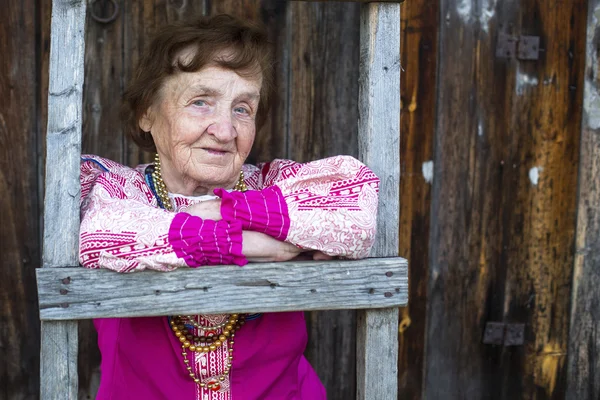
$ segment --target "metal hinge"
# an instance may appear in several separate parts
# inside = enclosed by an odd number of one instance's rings
[[[538,60],[540,51],[540,36],[520,36],[518,37],[502,33],[499,33],[496,48],[496,58],[516,58],[520,60]]]
[[[524,344],[525,338],[525,324],[508,324],[497,322],[488,322],[486,325],[482,342],[485,344],[512,346],[519,346]]]

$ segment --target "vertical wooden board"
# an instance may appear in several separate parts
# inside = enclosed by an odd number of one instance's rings
[[[359,5],[344,3],[314,3],[292,2],[291,66],[289,84],[291,95],[289,103],[289,146],[288,153],[291,158],[298,161],[306,161],[338,154],[348,154],[356,156],[358,152],[357,141],[358,84],[359,34]]]
[[[513,89],[510,93],[511,113],[510,140],[507,147],[507,170],[504,176],[504,186],[513,190],[512,196],[504,198],[503,211],[505,258],[507,275],[504,303],[504,319],[508,321],[526,323],[526,346],[520,351],[508,350],[503,354],[504,398],[512,398],[517,393],[526,398],[564,399],[566,387],[566,363],[572,271],[574,258],[574,241],[583,85],[585,54],[586,0],[576,0],[568,2],[522,2],[520,10],[520,33],[524,35],[540,35],[545,51],[538,63],[521,62],[516,67]],[[515,372],[522,370],[522,378]]]
[[[471,0],[459,3],[452,0],[441,0],[440,15],[443,21],[439,29],[438,90],[433,177],[429,260],[430,264],[427,300],[427,336],[423,398],[457,399],[494,398],[495,394],[488,391],[486,377],[493,381],[490,358],[496,355],[481,344],[483,328],[487,319],[502,318],[501,303],[502,273],[498,267],[502,233],[498,212],[503,192],[501,168],[503,157],[504,136],[508,135],[504,96],[505,76],[509,62],[495,60],[494,53],[499,4],[486,2],[485,7]],[[479,20],[476,16],[485,12],[494,18]]]
[[[425,0],[412,0],[403,3],[401,9],[402,25],[401,38],[403,72],[401,76],[401,138],[400,155],[401,163],[400,186],[400,213],[399,240],[400,256],[409,259],[409,305],[401,309],[400,315],[399,336],[398,398],[408,400],[421,398],[424,365],[426,328],[425,328],[427,299],[429,232],[430,222],[431,188],[433,177],[433,145],[435,126],[438,27],[438,3]]]
[[[432,213],[426,385],[424,392],[426,398],[561,398],[564,394],[566,340],[576,191],[578,131],[582,43],[582,1],[548,3],[523,0],[519,2],[462,2],[442,1],[441,13],[445,23],[441,26],[438,113]],[[539,61],[497,59],[495,55],[497,36],[501,32],[517,36],[522,35],[541,36],[543,50]],[[487,321],[526,324],[526,341],[523,347],[492,347],[480,343]]]
[[[78,384],[77,379],[77,352],[78,348],[77,321],[45,321],[41,323],[41,347],[43,351],[40,353],[41,375],[41,385],[40,398],[43,400],[74,400],[78,398],[77,388]]]
[[[398,255],[399,244],[398,240],[400,183],[400,32],[400,4],[371,3],[361,7],[360,26],[359,116],[358,125],[359,158],[372,168],[380,179],[377,240],[371,252],[372,257],[389,257]],[[390,399],[397,396],[398,352],[398,309],[393,309],[360,311],[358,315],[357,330],[357,399]]]
[[[84,78],[84,38],[86,1],[55,0],[52,5],[51,43],[49,70],[48,101],[48,122],[46,138],[46,157],[44,209],[43,266],[53,268],[73,265],[78,262],[79,200],[79,156],[81,152],[82,108],[82,89]],[[40,370],[41,399],[76,399],[78,383],[77,360],[77,322],[58,322],[41,326]]]
[[[3,255],[0,264],[0,399],[34,398],[39,389],[39,333],[39,324],[36,299],[35,268],[40,266],[40,252],[39,248],[40,226],[38,216],[39,198],[37,194],[38,167],[36,130],[37,126],[36,76],[37,70],[36,47],[36,29],[35,0],[22,1],[10,0],[3,7],[3,22],[0,26],[0,50],[3,60],[0,64],[0,178],[0,190],[3,194],[0,204],[2,211],[0,218],[0,241]]]
[[[338,154],[357,155],[357,129],[359,17],[359,5],[344,3],[335,4],[290,2],[291,12],[289,26],[289,79],[287,84],[288,98],[286,103],[288,130],[286,156],[297,161],[304,162]],[[330,400],[354,399],[356,391],[356,352],[356,312],[351,310],[307,313],[309,340],[306,355],[326,388]]]
[[[127,23],[126,15],[123,15],[123,1],[117,3],[120,7],[116,16],[111,22],[105,23],[97,21],[93,16],[104,18],[110,17],[114,11],[112,3],[108,1],[102,2],[98,1],[90,4],[86,19],[86,28],[85,71],[86,81],[83,98],[84,109],[82,153],[98,154],[118,162],[124,162],[124,135],[119,113],[124,84],[123,79],[124,55],[123,48],[123,36],[124,24]]]
[[[600,398],[600,340],[598,336],[600,329],[600,304],[598,294],[600,283],[600,271],[598,267],[600,260],[600,215],[598,208],[600,201],[600,192],[597,184],[600,179],[600,73],[598,66],[600,39],[600,0],[590,0],[588,3],[586,56],[583,113],[580,153],[576,239],[569,338],[566,399],[571,400]]]
[[[362,310],[358,311],[357,332],[357,400],[381,400],[394,399],[397,389],[396,377],[398,373],[396,360],[398,349],[397,343],[398,331],[398,309],[392,309]],[[364,371],[363,366],[367,366],[368,370]]]
[[[76,1],[58,0],[53,3],[52,16],[48,106],[48,123],[46,139],[46,163],[52,167],[46,169],[45,180],[43,254],[43,265],[49,267],[72,266],[78,262],[79,200],[80,193],[79,174],[79,155],[81,151],[82,89],[84,77],[84,36],[86,3],[82,0]]]

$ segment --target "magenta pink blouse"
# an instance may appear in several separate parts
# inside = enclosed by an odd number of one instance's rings
[[[252,190],[242,193],[217,189],[214,194],[221,198],[222,221],[203,220],[185,213],[187,207],[205,199],[171,195],[175,213],[162,209],[143,165],[133,169],[96,156],[83,156],[81,167],[82,184],[80,260],[86,268],[106,268],[121,272],[149,269],[168,271],[180,267],[200,267],[204,265],[231,264],[242,266],[248,263],[241,252],[243,230],[259,231],[302,247],[346,258],[367,257],[374,239],[379,179],[368,168],[352,157],[339,156],[304,164],[281,159],[257,166],[244,165],[245,184]],[[231,371],[215,390],[197,385],[190,377],[183,361],[181,344],[173,334],[167,317],[100,319],[95,321],[101,355],[101,381],[97,399],[128,399],[132,398],[218,400],[282,399],[317,400],[326,398],[324,388],[303,355],[308,337],[302,312],[249,315],[246,323],[236,334]],[[204,382],[209,382],[223,373],[227,360],[229,343],[225,342],[222,347],[208,353],[187,353],[188,360],[196,375]],[[221,322],[227,316],[195,316],[198,321]]]

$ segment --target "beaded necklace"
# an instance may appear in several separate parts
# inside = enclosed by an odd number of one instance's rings
[[[170,211],[174,211],[174,206],[173,208],[172,202],[168,194],[168,191],[163,179],[162,179],[160,158],[156,153],[154,161],[154,170],[152,173],[152,180],[157,194],[163,207],[164,208]],[[243,171],[240,171],[239,177],[232,191],[237,191],[244,192],[248,190],[248,189],[244,181],[244,176]]]
[[[245,315],[231,314],[226,322],[213,326],[204,326],[197,323],[192,316],[175,316],[170,319],[170,327],[181,344],[183,361],[188,372],[193,381],[201,387],[217,391],[230,372],[233,358],[233,350],[235,333],[245,322]],[[216,350],[222,346],[225,341],[229,342],[227,361],[223,373],[207,382],[203,382],[195,373],[187,357],[187,351],[207,353]],[[157,153],[154,160],[154,169],[151,174],[151,182],[159,201],[159,207],[174,212],[173,204],[168,194],[168,190],[162,178],[160,159]],[[193,335],[191,330],[186,329],[186,323],[205,331],[211,332],[218,329],[222,329],[221,334],[217,335],[211,333],[206,336],[199,336]],[[244,182],[243,171],[240,171],[239,179],[232,190],[244,192],[248,189]]]

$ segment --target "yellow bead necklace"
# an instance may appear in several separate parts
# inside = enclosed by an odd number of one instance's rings
[[[205,387],[215,391],[219,390],[222,382],[224,382],[230,371],[233,358],[233,351],[235,332],[245,323],[244,317],[237,314],[231,314],[226,322],[213,326],[203,326],[197,323],[192,316],[175,316],[170,320],[171,329],[180,342],[182,347],[182,355],[185,366],[191,378],[201,387]],[[215,351],[223,345],[226,340],[229,340],[227,363],[222,374],[212,379],[206,383],[201,381],[192,368],[187,357],[187,351],[207,353],[211,351]],[[161,169],[161,165],[159,155],[155,153],[154,166],[154,170],[151,175],[155,190],[162,204],[163,208],[172,212],[174,211],[173,204],[168,194],[168,190],[162,178]],[[185,326],[184,322],[188,322],[198,329],[209,331],[223,329],[220,335],[199,336],[193,335]],[[243,171],[241,171],[233,190],[238,191],[244,192],[248,189],[244,181]]]

